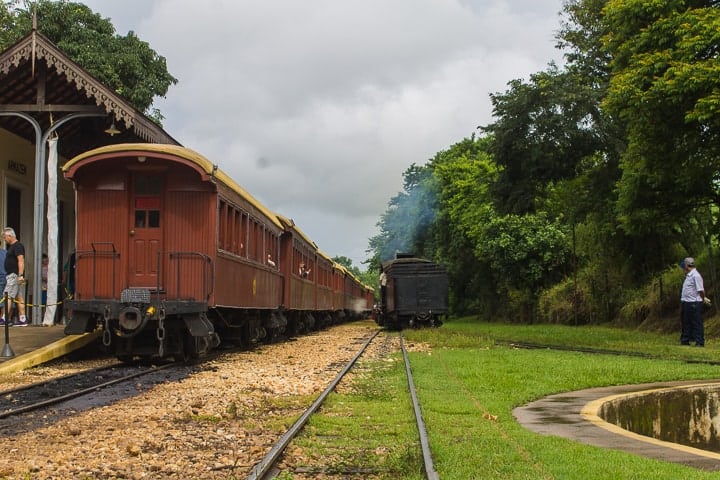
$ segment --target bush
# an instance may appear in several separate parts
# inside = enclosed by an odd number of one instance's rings
[[[538,299],[538,317],[541,322],[568,325],[575,325],[592,323],[593,316],[591,311],[588,307],[586,299],[588,296],[582,285],[575,286],[572,279],[567,279],[562,282],[543,292]]]

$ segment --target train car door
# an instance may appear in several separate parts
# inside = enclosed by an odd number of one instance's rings
[[[158,286],[158,276],[160,265],[159,255],[162,249],[162,205],[161,201],[162,179],[161,175],[135,172],[132,179],[131,210],[131,218],[129,264],[128,270],[130,287],[152,288]]]

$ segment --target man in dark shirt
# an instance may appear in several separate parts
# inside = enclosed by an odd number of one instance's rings
[[[19,320],[16,326],[27,326],[28,322],[25,313],[25,302],[21,288],[25,283],[25,249],[22,243],[18,241],[14,229],[7,227],[3,230],[3,237],[7,245],[7,250],[4,264],[6,273],[6,285],[4,291],[8,299],[8,320],[12,315],[13,302],[18,305]],[[0,321],[4,325],[5,319],[5,304],[0,309]]]

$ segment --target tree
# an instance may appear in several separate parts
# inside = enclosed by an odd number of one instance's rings
[[[131,31],[125,36],[117,35],[110,19],[103,18],[83,4],[66,1],[34,0],[0,2],[0,49],[4,49],[31,31],[32,27],[32,9],[37,8],[37,30],[52,41],[72,59],[138,109],[160,124],[164,117],[158,109],[152,108],[155,97],[164,97],[170,86],[177,83],[177,79],[168,72],[165,58],[150,48],[149,44],[141,40]]]
[[[566,229],[561,222],[548,218],[546,214],[503,215],[494,207],[491,186],[497,177],[499,168],[486,150],[493,144],[493,139],[489,137],[476,142],[467,140],[459,143],[434,159],[433,166],[441,187],[441,214],[448,219],[447,224],[467,240],[470,251],[464,251],[465,258],[463,264],[483,273],[484,278],[478,278],[473,282],[476,290],[474,296],[487,299],[483,303],[485,310],[499,308],[499,303],[507,305],[509,296],[515,299],[508,304],[511,309],[519,308],[525,316],[531,316],[535,300],[540,291],[562,277],[568,257],[569,245]],[[498,298],[507,299],[498,303]]]
[[[528,84],[516,79],[510,82],[510,89],[503,94],[491,95],[496,121],[482,129],[492,135],[491,152],[496,163],[502,167],[494,188],[498,208],[503,212],[522,214],[537,211],[536,201],[548,183],[574,177],[580,161],[602,149],[602,142],[597,127],[601,117],[593,90],[594,86],[586,84],[586,80],[570,71],[561,72],[554,64],[547,71],[533,74]]]
[[[533,319],[540,299],[553,301],[564,319],[580,311],[588,317],[579,321],[612,320],[629,298],[636,298],[646,282],[656,277],[682,252],[699,253],[698,237],[709,246],[711,234],[717,235],[715,219],[720,209],[720,38],[720,11],[717,0],[672,0],[664,3],[645,0],[566,0],[562,8],[566,19],[558,36],[558,45],[565,50],[566,65],[560,68],[552,64],[526,81],[512,80],[506,92],[492,95],[494,122],[482,129],[486,137],[466,139],[435,155],[422,173],[430,176],[392,199],[381,223],[381,235],[370,240],[377,257],[409,238],[449,268],[451,283],[451,301],[456,313],[481,312],[486,316],[526,314]],[[424,228],[416,228],[414,186],[425,185],[434,195],[434,215]]]
[[[453,311],[459,313],[476,313],[482,311],[489,315],[498,310],[497,291],[491,264],[477,255],[477,242],[481,236],[480,231],[494,213],[493,201],[489,187],[497,177],[497,168],[488,152],[489,138],[476,139],[473,135],[436,154],[431,163],[437,183],[439,208],[434,230],[434,241],[437,246],[433,258],[447,265],[451,287],[450,301]]]
[[[619,209],[624,228],[630,231],[650,232],[659,228],[678,232],[680,220],[704,211],[708,205],[720,206],[720,64],[716,61],[720,50],[720,10],[715,0],[654,2],[610,0],[605,8],[606,20],[610,33],[604,37],[604,46],[612,56],[612,77],[605,107],[628,125],[628,145],[622,160],[623,176],[619,184]]]

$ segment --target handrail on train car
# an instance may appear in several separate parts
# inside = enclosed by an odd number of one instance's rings
[[[113,257],[112,268],[112,273],[111,277],[112,281],[112,292],[115,292],[116,270],[116,261],[120,256],[113,242],[91,242],[92,251],[84,251],[76,252],[76,262],[77,264],[82,257],[92,256],[92,298],[93,300],[97,299],[97,293],[96,289],[97,285],[97,256],[109,256]],[[98,249],[102,246],[110,246],[111,251]]]
[[[214,275],[212,258],[209,255],[198,252],[168,251],[170,252],[165,252],[170,260],[177,256],[177,291],[178,301],[180,299],[182,272],[182,258],[187,257],[197,257],[202,259],[209,266],[207,269],[203,267],[202,284],[203,295],[206,301],[208,301],[214,290]],[[158,252],[158,268],[160,265],[162,252]],[[158,275],[158,290],[159,292],[160,280],[161,282],[160,275]],[[160,267],[157,271],[161,272]],[[210,282],[207,281],[209,277]]]

